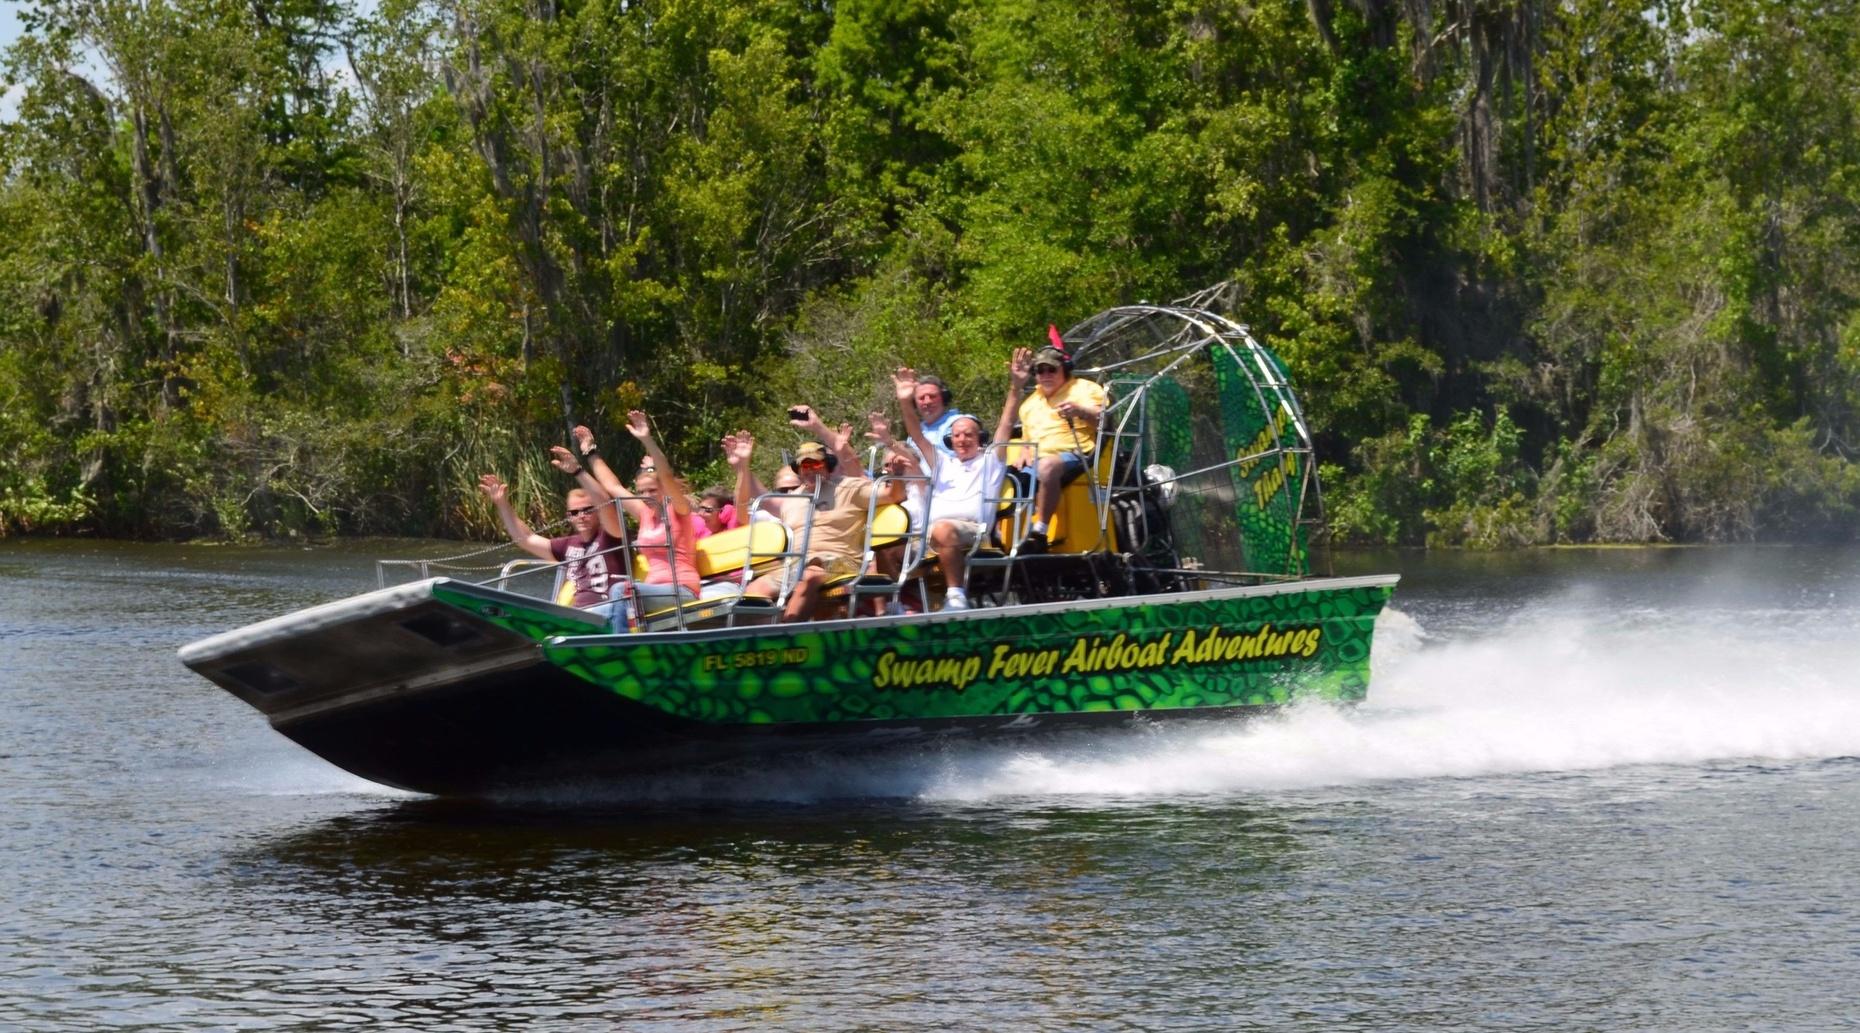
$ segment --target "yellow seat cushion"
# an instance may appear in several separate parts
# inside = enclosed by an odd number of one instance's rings
[[[788,548],[787,528],[780,521],[762,520],[706,536],[696,541],[695,560],[700,580],[708,581],[740,571],[747,561],[757,568],[773,561],[774,555]],[[643,582],[648,574],[644,552],[635,551],[634,578]]]
[[[901,506],[896,504],[888,504],[878,509],[874,515],[870,531],[870,539],[872,547],[877,548],[895,544],[909,535],[910,531],[909,513]]]
[[[760,520],[708,536],[696,542],[696,561],[700,579],[706,581],[741,570],[747,564],[753,567],[760,567],[773,561],[777,554],[788,549],[788,533],[785,525],[776,520]]]
[[[1104,533],[1100,533],[1098,508],[1092,497],[1092,482],[1082,474],[1063,488],[1058,506],[1048,527],[1049,553],[1072,554],[1099,551],[1116,551],[1115,538],[1108,526]],[[1108,483],[1111,462],[1109,455],[1099,455],[1096,475],[1098,483]],[[1008,539],[1013,531],[1011,513],[1005,513],[998,527],[998,535],[1011,547],[1014,543]],[[1010,477],[1004,483],[1002,494],[1009,497],[1014,493],[1013,481]]]

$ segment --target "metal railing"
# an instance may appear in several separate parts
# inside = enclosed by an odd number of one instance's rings
[[[818,506],[820,490],[829,482],[824,477],[817,481],[814,492],[806,494],[776,491],[757,495],[749,504],[747,520],[752,520],[768,506],[767,512],[783,523],[788,529],[784,550],[766,553],[756,550],[752,532],[743,571],[739,605],[733,606],[726,620],[726,626],[733,627],[741,610],[740,600],[747,597],[746,589],[755,578],[754,569],[763,563],[774,561],[781,578],[779,591],[772,604],[777,616],[782,612],[802,572]],[[798,536],[793,525],[786,518],[786,509],[804,501],[807,505]]]
[[[983,530],[971,545],[966,562],[963,589],[967,591],[976,569],[1003,568],[1001,595],[1005,598],[1011,591],[1013,574],[1021,545],[1029,529],[1038,487],[1037,474],[1029,478],[1029,487],[1023,491],[1018,480],[1012,480],[1014,465],[1007,461],[1011,450],[1022,450],[1028,467],[1037,470],[1039,449],[1036,443],[1019,439],[1002,442],[989,442],[984,448],[1000,452],[1004,475],[991,491],[985,489],[981,502]],[[1008,509],[1009,536],[998,552],[989,547],[1003,518],[1002,509]],[[1011,482],[1017,486],[1011,495],[1002,490]]]
[[[859,606],[867,596],[881,597],[896,601],[905,582],[923,560],[927,547],[931,478],[923,475],[887,474],[873,480],[873,489],[868,498],[864,546],[858,575],[848,590],[848,616],[860,616]],[[898,504],[907,516],[907,529],[903,536],[904,548],[896,578],[881,574],[866,574],[874,569],[878,548],[874,540],[877,516],[883,506],[893,503],[880,503],[880,497],[891,483],[905,484],[908,499],[912,484],[923,485],[921,510],[911,520],[912,512],[908,505]],[[924,608],[928,609],[927,592],[919,584]]]
[[[602,505],[614,507],[621,531],[615,546],[563,560],[547,560],[531,556],[519,557],[499,564],[469,565],[460,563],[513,547],[508,541],[452,556],[423,559],[382,559],[376,561],[377,585],[388,587],[390,571],[401,567],[413,572],[419,581],[435,577],[434,570],[475,574],[493,572],[481,579],[460,578],[470,584],[511,592],[511,583],[545,571],[555,575],[546,598],[553,604],[571,568],[595,558],[616,555],[619,569],[610,573],[605,589],[611,629],[620,630],[625,626],[627,597],[615,595],[615,589],[634,585],[637,562],[648,551],[663,549],[676,586],[678,527],[670,521],[675,512],[667,498],[635,495],[616,496]],[[638,503],[649,508],[667,530],[665,544],[642,547],[635,544],[635,535],[626,524],[625,504]],[[541,526],[539,534],[569,526],[567,520]]]

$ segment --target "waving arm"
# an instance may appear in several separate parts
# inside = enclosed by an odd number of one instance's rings
[[[578,486],[589,495],[591,502],[596,508],[597,518],[603,530],[609,535],[617,538],[624,537],[625,527],[614,504],[614,499],[599,479],[564,446],[551,446],[551,463],[558,469],[575,477]]]
[[[534,532],[516,513],[508,497],[508,488],[496,474],[482,474],[479,480],[479,488],[492,503],[511,541],[526,552],[540,559],[554,561],[548,538]]]
[[[669,508],[679,516],[688,516],[690,507],[686,485],[677,475],[653,435],[649,418],[641,410],[631,410],[627,417],[627,429],[642,445],[647,454],[654,462],[660,484],[668,500]]]

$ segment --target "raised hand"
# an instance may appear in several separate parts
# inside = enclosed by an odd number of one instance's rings
[[[722,444],[726,460],[732,468],[739,468],[748,462],[753,454],[754,444],[754,437],[747,430],[739,430],[730,434],[726,434],[722,440]]]
[[[1008,367],[1011,378],[1017,387],[1025,387],[1031,377],[1032,359],[1032,353],[1030,349],[1022,347],[1015,349]]]
[[[630,410],[627,414],[627,420],[625,426],[627,431],[642,442],[650,438],[652,434],[650,421],[644,412],[638,410]]]
[[[577,451],[584,456],[594,449],[595,445],[593,432],[587,427],[583,425],[577,425],[572,430],[572,435]]]
[[[479,478],[479,488],[493,504],[501,504],[507,500],[507,487],[497,475],[486,473]]]
[[[562,472],[573,475],[579,473],[582,468],[580,461],[568,448],[558,445],[550,446],[551,457],[550,463]]]
[[[914,399],[917,382],[917,375],[911,367],[901,366],[892,375],[896,397],[901,404],[914,404]]]
[[[922,467],[915,452],[900,442],[891,441],[886,443],[888,457],[899,462],[903,473],[914,476],[922,474]]]
[[[893,440],[889,419],[882,411],[873,411],[868,414],[868,423],[870,428],[865,437],[870,440],[884,444],[890,444]]]

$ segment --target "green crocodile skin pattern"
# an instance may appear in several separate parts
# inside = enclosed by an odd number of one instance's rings
[[[563,618],[540,607],[526,606],[527,597],[512,595],[492,601],[467,593],[451,591],[442,585],[431,590],[434,598],[505,629],[539,641],[562,635],[584,635],[590,633],[588,625]]]
[[[1299,698],[1359,701],[1366,692],[1373,621],[1391,594],[1392,586],[1328,586],[1218,600],[1150,601],[1115,607],[1015,614],[932,623],[772,627],[724,639],[702,633],[656,635],[636,643],[566,639],[544,647],[547,659],[582,678],[671,715],[718,725],[853,722],[865,720],[1001,716],[1280,704]]]

